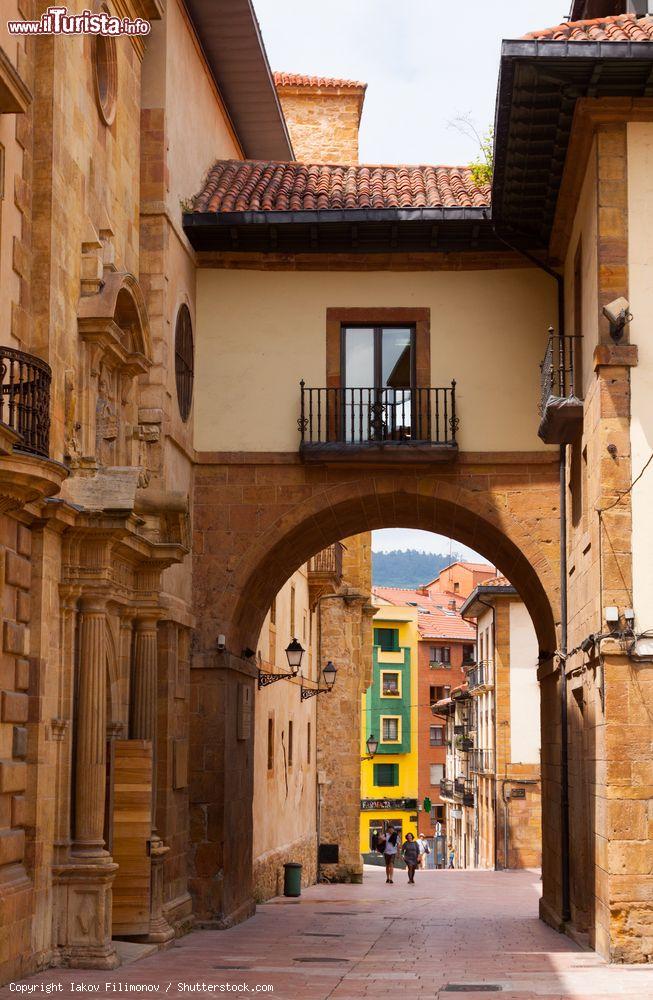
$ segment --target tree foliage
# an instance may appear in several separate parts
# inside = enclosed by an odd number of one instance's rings
[[[453,552],[451,556],[412,549],[372,553],[373,584],[377,586],[389,586],[413,589],[434,579],[444,567],[461,558],[459,554]]]

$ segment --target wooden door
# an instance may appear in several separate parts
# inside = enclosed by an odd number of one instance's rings
[[[149,852],[151,829],[152,771],[152,745],[150,741],[138,740],[112,740],[111,746],[112,857],[119,866],[113,885],[112,936],[140,935],[149,934],[151,866]]]

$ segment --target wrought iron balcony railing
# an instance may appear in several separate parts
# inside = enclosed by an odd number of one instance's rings
[[[469,757],[469,766],[470,770],[478,772],[495,773],[495,754],[494,750],[488,749],[477,749],[472,751]]]
[[[440,779],[440,796],[452,799],[454,794],[453,781],[450,779]]]
[[[21,437],[19,449],[45,457],[49,456],[49,434],[50,420],[49,416],[51,369],[43,360],[13,348],[0,346],[0,421],[7,425]]]
[[[336,452],[348,449],[408,448],[422,446],[455,449],[458,420],[456,410],[455,381],[448,387],[435,388],[431,387],[405,389],[385,388],[309,388],[301,381],[301,410],[298,422],[302,451],[319,448]]]
[[[582,425],[583,405],[581,396],[582,388],[576,384],[578,376],[576,358],[582,339],[575,336],[563,336],[556,334],[550,329],[546,351],[540,366],[540,382],[541,386],[540,405],[540,427],[538,433],[541,439],[548,443],[569,443],[575,439]]]
[[[468,689],[472,691],[482,688],[491,687],[494,683],[494,670],[492,661],[479,661],[467,671]]]

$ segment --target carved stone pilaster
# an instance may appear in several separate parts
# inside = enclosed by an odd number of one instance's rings
[[[80,600],[80,630],[79,672],[76,737],[75,824],[73,851],[75,856],[96,859],[108,856],[104,848],[104,821],[106,774],[106,607],[103,599],[90,597]]]

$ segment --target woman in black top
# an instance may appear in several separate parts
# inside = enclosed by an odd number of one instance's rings
[[[378,849],[383,852],[386,870],[386,884],[393,884],[394,865],[395,859],[398,849],[398,835],[393,826],[389,826],[384,841],[380,841]]]
[[[414,884],[414,877],[416,869],[419,863],[419,847],[415,839],[413,834],[409,832],[403,845],[402,850],[402,855],[407,867],[408,873],[408,880],[409,884]]]

